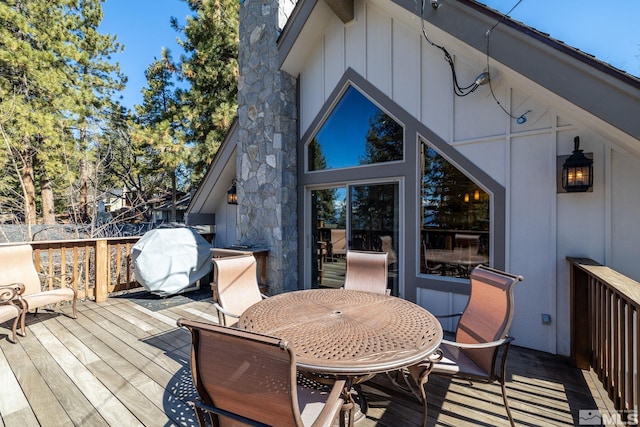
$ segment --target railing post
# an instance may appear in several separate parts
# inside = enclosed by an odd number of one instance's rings
[[[575,265],[576,260],[569,258],[570,266],[570,315],[571,323],[570,327],[571,343],[571,360],[573,365],[581,369],[589,369],[591,366],[591,347],[590,338],[593,331],[590,330],[590,316],[592,315],[589,305],[589,292],[588,285],[589,277],[586,273]]]
[[[109,257],[109,251],[106,239],[96,239],[95,254],[95,300],[97,303],[106,301],[108,293],[108,285],[107,278],[108,280]]]

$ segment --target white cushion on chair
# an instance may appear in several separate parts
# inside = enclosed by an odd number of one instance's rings
[[[15,305],[7,304],[2,304],[0,307],[0,323],[2,323],[15,318],[20,315],[20,310]]]
[[[55,289],[23,296],[23,298],[27,303],[29,308],[36,308],[41,307],[48,304],[52,304],[67,300],[70,301],[74,299],[74,293],[73,289],[69,288],[62,288],[58,289]]]

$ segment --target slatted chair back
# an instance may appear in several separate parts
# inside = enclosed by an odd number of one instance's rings
[[[387,280],[388,254],[385,252],[372,252],[351,250],[347,252],[346,259],[345,289],[359,290],[373,292],[383,294],[387,293]]]
[[[246,255],[226,257],[213,259],[214,267],[214,285],[218,303],[226,311],[240,316],[245,310],[262,299],[257,280],[257,265],[255,257],[250,254]],[[223,325],[231,326],[238,320],[228,315],[222,314]]]
[[[200,398],[205,405],[259,422],[271,426],[303,426],[297,402],[295,355],[284,341],[274,337],[270,337],[242,330],[189,320],[181,319],[177,324],[187,327],[192,335],[192,350],[191,367],[194,380]],[[219,415],[220,427],[247,425]]]
[[[480,265],[473,269],[470,275],[471,292],[467,305],[460,318],[456,331],[456,343],[474,344],[483,343],[499,340],[507,336],[513,317],[514,309],[513,286],[522,279],[522,277]],[[462,349],[462,351],[484,371],[492,375],[494,366],[493,362],[499,347],[483,349]]]

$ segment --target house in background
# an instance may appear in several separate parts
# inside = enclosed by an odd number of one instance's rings
[[[169,222],[181,223],[185,223],[185,214],[192,197],[192,192],[177,194],[175,207],[175,221],[172,221],[173,202],[171,195],[164,197],[162,201],[155,203],[152,209],[152,224],[158,225],[164,223],[171,223]]]
[[[383,240],[392,246],[396,259],[393,274],[393,292],[438,314],[461,311],[468,295],[468,269],[479,262],[525,276],[515,291],[516,312],[511,329],[519,345],[556,354],[570,354],[570,308],[568,256],[590,258],[640,281],[638,255],[640,198],[640,80],[471,0],[448,2],[438,9],[405,0],[302,0],[296,4],[245,0],[240,7],[239,101],[238,118],[188,209],[188,223],[215,223],[215,243],[269,246],[267,277],[272,293],[318,286],[318,261],[333,229],[345,230],[348,249],[379,250]],[[587,192],[564,192],[560,177],[564,160],[574,152],[575,142],[593,162],[593,185]],[[225,197],[235,178],[239,204],[229,205]]]

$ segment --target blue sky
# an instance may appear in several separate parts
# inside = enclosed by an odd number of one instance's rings
[[[113,60],[119,62],[123,73],[128,77],[127,87],[123,93],[121,102],[125,107],[132,108],[134,104],[142,104],[141,90],[146,84],[144,73],[148,66],[153,62],[154,58],[160,58],[161,50],[164,46],[169,49],[175,61],[179,60],[182,51],[176,41],[177,38],[183,38],[182,34],[175,31],[171,28],[170,21],[171,16],[176,17],[181,25],[186,24],[186,18],[190,11],[186,3],[181,0],[106,0],[102,5],[104,16],[100,29],[101,33],[107,33],[116,35],[119,42],[125,46],[124,52],[113,56]]]
[[[610,2],[599,0],[522,0],[509,16],[570,45],[577,48],[635,76],[640,77],[640,0],[621,0]],[[502,13],[507,13],[517,4],[519,0],[480,0],[486,5]]]
[[[615,2],[605,2],[601,0],[522,0],[510,16],[577,48],[636,76],[640,76],[640,0],[619,0]],[[119,42],[125,45],[125,52],[114,56],[114,60],[120,63],[122,70],[129,80],[121,102],[129,108],[142,102],[141,90],[146,84],[144,71],[152,61],[160,56],[161,47],[170,48],[174,60],[179,59],[180,51],[175,39],[183,36],[171,28],[169,20],[174,15],[183,25],[190,11],[183,0],[106,0],[103,4],[104,17],[100,32],[117,35]],[[519,0],[483,0],[484,4],[506,14]],[[445,8],[447,2],[456,0],[440,0]]]

